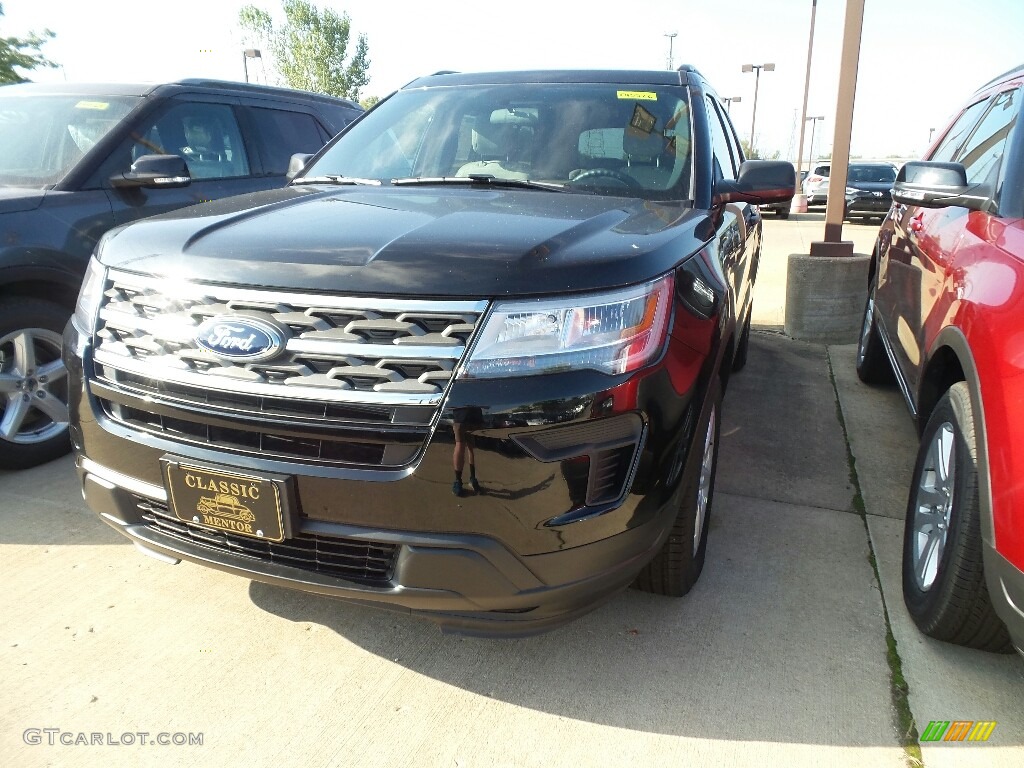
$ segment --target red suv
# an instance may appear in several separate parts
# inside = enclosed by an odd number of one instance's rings
[[[926,161],[906,163],[892,190],[894,203],[880,231],[871,262],[867,303],[857,357],[857,371],[863,382],[878,383],[894,376],[919,426],[921,440],[908,500],[903,553],[903,583],[906,606],[921,630],[932,637],[972,647],[996,651],[1024,650],[1024,446],[1020,429],[1024,422],[1024,131],[1016,129],[1024,95],[1024,65],[990,82],[975,94],[932,147]]]

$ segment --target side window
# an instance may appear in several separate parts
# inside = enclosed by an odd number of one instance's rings
[[[265,173],[273,175],[283,175],[287,173],[290,157],[296,153],[315,153],[321,149],[325,142],[322,138],[322,133],[315,119],[306,113],[264,108],[251,108],[250,112],[257,130],[256,143],[263,161]]]
[[[131,161],[147,154],[176,154],[184,158],[193,179],[210,179],[249,176],[249,164],[233,110],[226,105],[198,102],[178,103],[132,133]]]
[[[727,113],[722,107],[721,103],[716,101],[715,106],[720,119],[723,125],[730,150],[737,173],[740,165],[745,160],[735,129]]]
[[[736,173],[725,128],[723,126],[713,101],[710,97],[705,97],[712,143],[713,159],[713,175],[716,182],[723,179],[736,179]]]
[[[956,121],[928,159],[933,161],[950,162],[953,156],[977,122],[988,102],[983,100],[968,107]]]
[[[991,106],[963,147],[955,156],[956,161],[962,163],[966,168],[968,184],[989,183],[994,190],[1000,163],[1007,140],[1016,123],[1020,107],[1020,93],[1016,90],[999,93],[991,101]]]

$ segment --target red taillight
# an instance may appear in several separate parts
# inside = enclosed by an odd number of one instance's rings
[[[812,175],[807,178],[807,181],[812,182],[818,182],[824,180],[825,177],[816,175]]]

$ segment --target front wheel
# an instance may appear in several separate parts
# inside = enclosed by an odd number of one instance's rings
[[[877,272],[870,281],[858,344],[856,359],[856,372],[861,381],[868,384],[886,384],[893,380],[893,371],[881,339],[875,315],[875,305],[877,290]]]
[[[68,387],[67,372],[61,359],[62,331],[70,313],[58,305],[43,300],[19,298],[7,301],[0,311],[0,469],[18,469],[31,467],[62,456],[70,450],[68,431]]]
[[[902,567],[904,601],[910,614],[922,633],[937,639],[982,650],[1008,653],[1012,647],[1006,627],[996,614],[988,594],[983,567],[976,442],[970,394],[966,383],[960,382],[951,387],[938,402],[925,427],[913,474],[905,524]]]
[[[690,472],[690,479],[684,481],[683,496],[677,515],[668,537],[655,557],[640,573],[635,582],[636,588],[656,594],[679,597],[687,594],[698,581],[704,565],[717,464],[722,396],[717,380],[710,396],[712,400],[710,412],[703,424],[702,437],[694,448],[701,451],[699,467]]]

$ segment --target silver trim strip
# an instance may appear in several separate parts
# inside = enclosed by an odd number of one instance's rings
[[[165,503],[167,502],[167,494],[165,489],[161,486],[151,484],[123,474],[98,464],[94,461],[82,456],[79,461],[79,466],[87,473],[132,493]]]
[[[110,270],[107,277],[120,287],[143,288],[156,287],[163,293],[184,298],[200,298],[211,297],[228,301],[250,301],[271,304],[302,304],[310,307],[330,309],[376,310],[391,312],[409,312],[415,314],[447,314],[482,313],[488,306],[488,300],[468,301],[417,299],[388,299],[369,297],[345,297],[326,294],[305,294],[267,290],[258,290],[172,280],[165,278],[150,278],[126,272]]]
[[[453,346],[398,344],[380,344],[292,338],[287,342],[286,350],[293,353],[313,355],[368,357],[387,359],[460,360],[465,351],[464,345]]]
[[[271,397],[307,400],[322,402],[357,403],[367,405],[403,405],[436,406],[442,401],[443,392],[428,395],[395,393],[383,391],[362,391],[261,383],[179,369],[151,360],[137,360],[115,354],[105,353],[102,347],[94,351],[93,358],[96,363],[119,370],[149,378],[158,377],[164,381],[189,385],[205,389],[233,393],[241,393]]]

